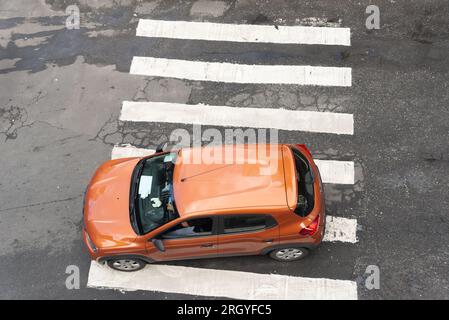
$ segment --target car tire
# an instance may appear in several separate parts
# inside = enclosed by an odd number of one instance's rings
[[[295,261],[302,259],[308,255],[309,254],[309,250],[305,248],[299,248],[301,247],[296,248],[292,247],[290,248],[282,248],[271,251],[269,254],[270,257],[278,261],[284,262],[288,262]]]
[[[107,260],[107,263],[109,267],[115,270],[119,271],[128,272],[132,272],[140,270],[144,268],[146,264],[147,263],[142,260],[134,258],[130,258],[122,257],[124,258],[117,257],[119,258],[115,258]]]

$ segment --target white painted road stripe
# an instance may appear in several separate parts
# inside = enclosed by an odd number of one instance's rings
[[[350,161],[321,160],[316,159],[314,160],[320,171],[321,176],[324,183],[343,184],[354,184],[354,163]],[[126,146],[115,146],[112,151],[111,157],[114,159],[129,157],[142,157],[153,154],[155,150],[138,148],[128,145]]]
[[[357,221],[358,220],[331,216],[326,216],[326,232],[323,241],[330,242],[338,242],[357,243]],[[326,168],[322,173],[323,182],[328,183],[333,183],[346,182],[350,180],[350,177],[346,177],[336,176],[335,173],[339,171],[341,167],[345,166],[347,162],[341,162],[344,164],[340,164],[340,161],[324,160],[316,160],[316,163],[320,170]],[[115,146],[112,151],[111,158],[116,159],[128,157],[142,157],[150,155],[154,153],[155,150],[138,148],[128,145],[124,146]],[[331,174],[330,178],[325,175],[330,172]],[[335,169],[331,168],[335,165]]]
[[[296,111],[283,109],[261,108],[240,108],[223,106],[197,105],[191,105],[161,102],[140,102],[124,101],[121,112],[120,120],[125,121],[143,122],[174,123],[205,125],[237,127],[266,128],[270,128],[282,130],[289,130],[341,134],[353,134],[353,114],[307,111]]]
[[[137,36],[167,38],[196,40],[219,41],[245,42],[268,43],[291,44],[307,44],[330,45],[337,45],[350,46],[350,28],[344,28],[317,27],[297,26],[284,26],[264,25],[232,24],[201,22],[171,21],[140,19],[137,28]]]
[[[171,293],[203,296],[222,297],[250,300],[256,299],[269,300],[291,299],[298,300],[321,300],[326,299],[357,300],[357,282],[346,280],[337,280],[321,278],[310,278],[271,274],[260,274],[248,272],[232,271],[175,266],[161,265],[156,264],[148,265],[142,270],[129,273],[117,271],[92,261],[89,273],[87,286],[95,288],[107,288],[133,291],[138,290],[155,291]]]
[[[148,57],[134,57],[132,61],[130,72],[132,74],[149,76],[166,77],[203,81],[209,81],[235,83],[278,84],[314,85],[325,86],[342,86],[347,87],[351,86],[352,78],[352,73],[351,68],[308,66],[284,65],[250,65],[226,63],[194,61],[171,59]]]
[[[314,159],[315,163],[319,168],[323,183],[346,184],[354,184],[355,182],[354,161],[344,161],[326,160],[322,160]]]
[[[111,158],[112,160],[116,159],[132,157],[143,157],[151,155],[156,151],[152,149],[137,148],[133,146],[129,145],[125,145],[125,146],[121,145],[123,146],[116,146],[112,149]]]
[[[326,215],[326,227],[324,236],[323,241],[328,242],[337,242],[356,243],[358,242],[357,235],[357,221],[358,220],[332,216]]]

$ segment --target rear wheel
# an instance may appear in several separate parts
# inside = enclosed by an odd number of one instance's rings
[[[108,266],[115,270],[127,272],[131,272],[139,270],[145,267],[146,263],[143,261],[139,259],[129,258],[115,258],[107,261]]]
[[[276,260],[284,262],[296,261],[302,259],[309,254],[309,250],[305,248],[280,248],[282,249],[277,249],[270,252],[270,257]]]

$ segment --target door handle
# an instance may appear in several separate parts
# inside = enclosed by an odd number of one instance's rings
[[[270,243],[271,243],[275,240],[273,239],[264,239],[263,242]]]
[[[201,247],[212,247],[215,245],[212,243],[205,243],[207,244],[202,244]]]

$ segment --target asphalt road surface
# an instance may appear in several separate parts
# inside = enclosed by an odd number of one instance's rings
[[[193,130],[190,123],[172,123],[151,119],[156,114],[170,113],[175,104],[188,105],[200,104],[231,107],[234,115],[251,108],[343,114],[352,116],[353,124],[336,123],[328,133],[318,130],[279,130],[279,142],[284,143],[306,143],[317,159],[349,164],[349,171],[339,172],[326,185],[327,215],[354,222],[356,238],[330,239],[303,261],[283,264],[264,257],[237,257],[170,263],[173,273],[182,265],[192,272],[198,269],[250,272],[264,275],[277,274],[302,278],[343,280],[355,285],[357,299],[449,299],[449,198],[448,194],[449,180],[449,6],[446,0],[269,1],[255,0],[216,1],[58,0],[19,0],[0,3],[0,299],[105,299],[133,299],[216,298],[212,295],[183,295],[175,288],[154,291],[151,285],[136,291],[108,289],[108,284],[87,287],[91,264],[81,239],[82,201],[84,190],[95,169],[119,150],[153,149],[176,129]],[[240,24],[251,27],[267,25],[277,30],[285,26],[301,26],[350,29],[350,44],[311,44],[279,43],[278,39],[264,43],[170,38],[135,35],[139,19]],[[228,68],[234,65],[258,65],[276,68],[246,83],[239,83],[237,76],[226,81],[191,78],[195,70],[186,62],[174,69],[184,75],[165,74],[164,59],[194,61],[201,67],[206,62],[214,62]],[[306,66],[328,67],[315,83],[269,83],[288,78],[282,66]],[[203,129],[243,128],[257,127],[270,119],[244,117],[243,123],[227,122],[222,126],[212,114]],[[123,101],[143,103],[143,107],[152,108],[150,102],[167,102],[166,106],[153,112],[126,117]],[[364,22],[370,14],[364,12],[371,3],[380,8],[380,30],[368,30]],[[80,9],[80,29],[66,29],[66,7],[73,3]],[[80,289],[66,289],[66,266],[78,266],[80,271]],[[378,266],[380,288],[366,287],[367,266]],[[148,68],[139,65],[134,57],[153,57],[155,62]],[[339,78],[337,73],[347,67],[352,78]],[[128,281],[121,289],[133,288],[135,278]],[[223,111],[218,118],[227,120],[231,113]],[[322,128],[319,119],[311,127]],[[281,119],[274,116],[273,125]]]

